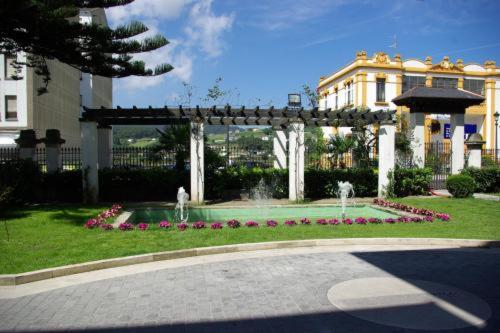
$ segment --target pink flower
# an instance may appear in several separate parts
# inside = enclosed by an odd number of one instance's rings
[[[396,221],[396,219],[392,218],[386,218],[384,221],[387,223],[394,224]]]
[[[84,227],[88,229],[92,229],[97,227],[101,224],[100,220],[96,219],[90,219],[85,223]]]
[[[177,225],[178,230],[183,231],[187,229],[188,227],[189,226],[185,223],[181,223]]]
[[[192,224],[192,228],[195,229],[204,229],[206,226],[205,222],[201,221],[197,221]]]
[[[450,219],[450,215],[442,213],[439,213],[435,215],[437,218],[443,221],[449,221]]]
[[[328,223],[326,219],[321,218],[319,219],[318,220],[317,218],[316,223],[322,225],[326,225]]]
[[[135,229],[133,228],[135,227],[131,224],[129,223],[122,223],[119,225],[119,229],[123,231],[127,231]]]
[[[267,226],[270,227],[276,227],[278,224],[278,222],[274,220],[267,220],[266,223]]]
[[[358,224],[366,224],[367,222],[367,220],[366,219],[362,217],[359,217],[355,219],[355,222]]]
[[[101,224],[100,227],[101,229],[109,231],[109,230],[113,230],[113,226],[112,224],[108,224],[104,223],[105,224]]]
[[[238,220],[232,219],[227,222],[227,226],[230,228],[239,228],[241,224],[240,223]]]
[[[342,221],[344,224],[351,225],[353,224],[353,221],[351,219],[347,218],[348,219],[343,219]]]
[[[149,228],[149,224],[147,223],[140,223],[139,222],[138,227],[141,231],[144,231]]]
[[[260,225],[255,221],[250,220],[250,221],[245,222],[245,225],[248,227],[257,227]]]
[[[285,225],[290,226],[295,226],[297,223],[293,220],[286,220],[284,223]]]
[[[165,220],[166,221],[161,221],[158,226],[161,228],[162,228],[166,229],[171,227],[173,225],[170,222]]]
[[[335,218],[328,220],[328,224],[332,225],[336,225],[340,224],[340,223],[339,219]]]
[[[368,218],[368,222],[371,223],[375,224],[380,223],[382,223],[382,220],[379,218]]]
[[[301,224],[305,225],[309,225],[311,224],[311,220],[307,218],[304,217],[300,219]]]
[[[222,229],[223,227],[222,223],[218,222],[215,222],[211,224],[210,227],[210,228],[215,230],[216,229]]]
[[[426,216],[425,215],[424,220],[428,222],[433,222],[434,220],[435,219],[431,216]]]

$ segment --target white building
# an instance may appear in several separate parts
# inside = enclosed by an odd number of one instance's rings
[[[373,57],[367,57],[366,51],[360,51],[353,62],[326,77],[321,77],[317,89],[320,97],[319,104],[320,109],[336,109],[344,107],[369,107],[372,111],[383,109],[397,109],[399,115],[408,115],[408,109],[404,107],[397,107],[391,102],[393,98],[416,86],[441,87],[464,89],[485,96],[485,102],[480,105],[467,108],[465,116],[465,135],[475,132],[481,133],[486,142],[486,148],[495,148],[494,141],[495,131],[493,114],[500,109],[498,105],[500,98],[500,70],[494,61],[486,61],[483,65],[475,63],[465,63],[460,58],[453,64],[447,56],[437,63],[433,63],[432,58],[428,56],[425,60],[411,59],[402,60],[400,55],[396,55],[392,58],[382,52],[375,53]],[[425,141],[449,141],[449,116],[442,116],[427,114],[425,121]],[[326,136],[337,132],[336,128],[324,128]],[[338,130],[348,134],[350,129],[346,128]]]
[[[79,119],[82,109],[82,105],[90,107],[112,107],[112,79],[86,74],[56,60],[49,60],[48,65],[50,72],[51,80],[48,86],[48,92],[39,96],[37,90],[44,85],[42,78],[35,73],[33,68],[23,66],[18,74],[23,79],[13,80],[11,77],[15,70],[11,65],[16,56],[19,61],[25,60],[25,54],[18,54],[14,56],[0,55],[0,146],[14,146],[20,130],[27,129],[35,129],[38,138],[44,137],[46,129],[60,129],[62,138],[66,140],[66,146],[80,146],[80,130]],[[107,25],[105,13],[103,9],[90,9],[80,11],[80,22],[85,23],[93,22]]]

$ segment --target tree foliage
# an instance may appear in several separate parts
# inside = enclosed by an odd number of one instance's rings
[[[139,40],[132,38],[149,30],[143,23],[135,21],[119,26],[114,29],[94,23],[90,24],[81,24],[77,18],[81,9],[102,9],[129,4],[135,0],[1,0],[0,5],[0,16],[2,20],[0,27],[0,52],[7,54],[27,53],[26,60],[17,62],[16,66],[26,65],[34,68],[36,74],[43,76],[46,87],[39,89],[39,93],[45,92],[50,79],[50,74],[47,64],[47,60],[55,59],[83,72],[113,78],[127,77],[132,75],[141,76],[161,75],[173,69],[170,64],[161,64],[152,69],[146,67],[143,61],[133,59],[132,55],[155,50],[168,44],[167,40],[161,34]]]

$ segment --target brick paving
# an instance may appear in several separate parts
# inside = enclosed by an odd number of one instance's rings
[[[484,249],[445,250],[433,249],[404,251],[314,253],[236,260],[165,269],[77,285],[12,299],[0,299],[0,332],[22,331],[50,332],[56,331],[131,332],[384,332],[424,332],[381,325],[354,317],[335,308],[327,298],[327,291],[337,283],[357,278],[394,276],[403,279],[427,280],[449,285],[472,293],[486,301],[493,313],[484,332],[500,332],[500,251]],[[475,327],[442,332],[477,332]]]

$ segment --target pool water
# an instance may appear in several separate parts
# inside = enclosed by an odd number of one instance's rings
[[[269,219],[276,220],[282,222],[287,219],[295,219],[298,223],[300,218],[306,217],[315,222],[316,219],[321,218],[329,219],[334,218],[341,218],[341,206],[305,206],[271,207],[255,207],[233,208],[189,208],[189,222],[201,221],[210,222],[214,222],[218,221],[223,222],[233,219],[239,220],[241,222],[252,220],[259,222],[264,222]],[[147,222],[150,223],[157,223],[163,220],[174,221],[174,210],[161,208],[143,208],[135,210],[131,219],[133,223]],[[346,216],[353,219],[358,217],[373,218],[392,218],[397,217],[397,215],[369,206],[349,206],[346,210]]]

